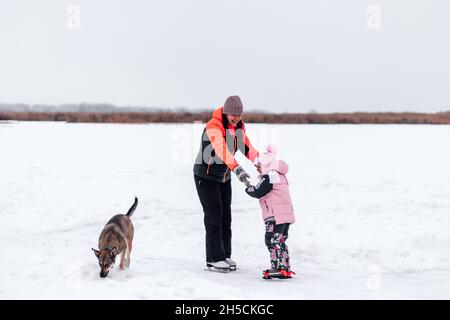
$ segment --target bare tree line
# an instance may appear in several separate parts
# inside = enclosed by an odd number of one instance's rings
[[[387,112],[365,113],[361,112],[349,113],[285,113],[281,114],[254,112],[245,113],[245,122],[250,123],[269,123],[292,124],[450,124],[450,112],[430,113],[415,113],[407,112],[401,113]],[[112,113],[104,112],[0,112],[0,120],[33,121],[63,121],[73,123],[191,123],[195,121],[207,122],[211,117],[211,111],[197,112],[177,112],[173,111],[153,112],[116,112]]]
[[[184,108],[170,109],[151,107],[142,107],[130,106],[120,107],[110,104],[89,103],[73,104],[49,105],[10,104],[0,103],[0,120],[33,121],[62,121],[74,123],[80,122],[85,123],[191,123],[195,121],[205,122],[209,120],[213,110],[189,110]],[[341,113],[319,113],[315,112],[303,113],[268,113],[261,111],[250,111],[245,113],[245,122],[252,123],[314,124],[450,124],[450,111],[435,113],[391,112],[363,112]]]

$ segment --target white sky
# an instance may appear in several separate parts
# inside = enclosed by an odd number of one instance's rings
[[[223,103],[228,95],[240,94],[246,108],[278,112],[333,111],[433,111],[450,110],[450,1],[446,0],[311,0],[307,1],[291,0],[270,1],[262,0],[178,0],[151,1],[147,0],[13,0],[0,3],[0,102],[49,103],[105,102],[120,105],[201,108],[213,108]],[[66,11],[69,5],[78,5],[81,10],[79,30],[70,30],[67,26],[69,15]],[[372,16],[365,11],[372,4],[380,7],[380,30],[368,29],[367,22]]]

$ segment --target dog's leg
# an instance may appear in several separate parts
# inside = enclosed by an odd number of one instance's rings
[[[125,259],[126,251],[125,249],[121,254],[120,262],[119,266],[120,270],[124,270]]]
[[[130,255],[132,248],[132,244],[131,240],[128,244],[127,251],[126,249],[127,253],[126,262],[126,267],[129,268],[130,266]]]

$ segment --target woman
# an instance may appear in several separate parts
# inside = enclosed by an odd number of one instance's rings
[[[223,107],[216,109],[213,113],[211,120],[207,123],[202,135],[202,142],[194,166],[194,176],[197,192],[204,211],[204,223],[206,231],[206,264],[209,270],[224,272],[236,269],[237,263],[231,259],[231,193],[231,170],[235,173],[240,181],[248,185],[249,176],[233,156],[238,149],[250,160],[254,162],[258,155],[257,151],[252,145],[246,135],[244,124],[242,120],[243,110],[243,105],[239,96],[229,96]]]

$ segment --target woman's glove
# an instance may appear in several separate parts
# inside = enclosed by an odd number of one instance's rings
[[[239,180],[247,186],[251,185],[250,184],[248,180],[250,177],[242,167],[238,165],[238,166],[235,167],[233,171],[236,175]]]

